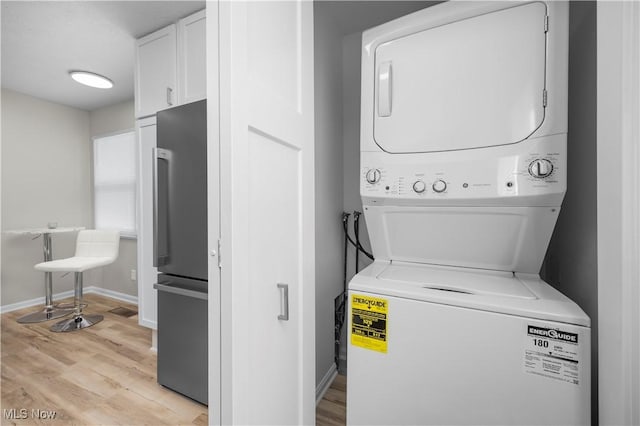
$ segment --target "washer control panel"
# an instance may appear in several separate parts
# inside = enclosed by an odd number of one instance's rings
[[[363,161],[361,172],[361,195],[366,197],[400,199],[471,199],[516,196],[538,195],[564,191],[566,176],[564,169],[564,157],[557,153],[552,152],[544,153],[533,152],[526,155],[517,155],[478,160],[421,164],[367,164]]]

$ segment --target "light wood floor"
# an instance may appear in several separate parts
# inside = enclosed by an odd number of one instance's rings
[[[136,306],[89,293],[84,300],[90,304],[84,311],[104,315],[105,320],[87,329],[69,333],[52,333],[49,328],[56,320],[34,324],[19,324],[14,320],[35,309],[30,308],[1,315],[1,371],[2,383],[1,398],[3,413],[2,425],[27,424],[138,425],[172,425],[183,424],[206,425],[208,420],[206,407],[161,386],[156,381],[156,354],[149,349],[151,342],[151,330],[138,325],[138,315],[126,318],[107,311],[119,306],[136,310]],[[54,421],[31,418],[32,409],[57,411]],[[7,419],[4,409],[27,409],[27,418],[22,420]]]
[[[346,377],[342,375],[338,375],[328,390],[323,398],[317,406],[316,411],[316,424],[319,426],[342,426],[346,424]]]
[[[204,425],[208,423],[207,408],[156,383],[156,354],[149,350],[151,343],[151,329],[139,326],[137,315],[127,318],[107,312],[115,307],[138,308],[127,303],[88,293],[84,300],[89,303],[86,312],[104,315],[105,320],[85,330],[69,333],[52,333],[49,328],[56,320],[34,324],[17,324],[16,319],[35,310],[30,308],[3,314],[0,319],[1,333],[1,393],[2,425],[26,425],[36,424],[59,425],[144,425]],[[321,426],[345,425],[346,377],[338,376],[317,408],[317,424]],[[53,420],[32,418],[32,409],[57,412]],[[21,409],[27,409],[27,419],[7,419],[4,410],[17,409],[15,417],[20,417]]]

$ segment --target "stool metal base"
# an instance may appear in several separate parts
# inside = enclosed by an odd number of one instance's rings
[[[105,318],[101,315],[86,315],[82,314],[73,318],[61,321],[53,325],[50,330],[54,332],[69,332],[78,330],[90,327],[98,323]]]
[[[65,308],[52,307],[46,308],[40,311],[31,313],[17,319],[18,323],[26,324],[31,323],[37,323],[59,318],[66,316],[74,312],[74,308]]]

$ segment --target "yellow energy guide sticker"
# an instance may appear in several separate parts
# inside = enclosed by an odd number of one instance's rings
[[[351,303],[352,326],[351,331],[351,344],[359,347],[384,353],[387,353],[387,331],[388,309],[388,303],[386,299],[377,298],[356,294],[352,294]]]

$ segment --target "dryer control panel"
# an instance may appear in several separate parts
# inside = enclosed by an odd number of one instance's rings
[[[431,154],[422,162],[407,162],[408,158],[399,158],[387,155],[378,157],[375,153],[362,153],[361,182],[361,196],[368,200],[377,200],[377,204],[416,204],[420,205],[439,204],[448,204],[448,201],[479,200],[492,200],[510,198],[536,197],[560,195],[560,202],[565,191],[566,173],[564,150],[557,150],[552,148],[562,148],[564,144],[551,143],[548,139],[539,143],[530,143],[527,151],[521,149],[517,152],[501,152],[501,156],[482,155],[481,150],[469,155],[448,156]],[[417,160],[419,156],[414,154],[410,159]],[[508,151],[508,148],[502,147],[502,151]]]

